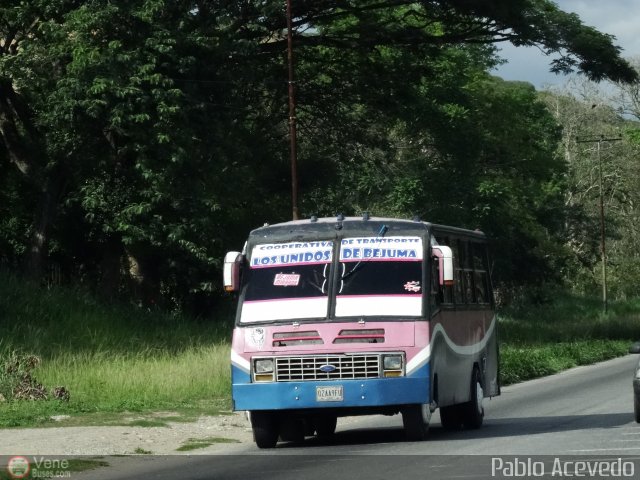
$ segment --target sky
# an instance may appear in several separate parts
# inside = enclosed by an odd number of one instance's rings
[[[610,34],[616,37],[614,43],[622,48],[622,56],[627,57],[633,57],[640,56],[640,0],[554,0],[563,11],[573,12],[579,15],[584,24],[594,27],[604,33]],[[538,90],[548,86],[560,85],[566,82],[567,77],[549,72],[550,64],[550,57],[546,57],[539,49],[535,48],[514,47],[510,44],[504,44],[501,48],[500,56],[508,60],[507,64],[498,68],[494,73],[506,80],[523,80],[532,83]]]

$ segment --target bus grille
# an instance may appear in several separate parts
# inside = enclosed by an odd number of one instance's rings
[[[343,379],[356,379],[379,378],[381,369],[380,362],[380,356],[376,354],[363,354],[361,355],[332,355],[288,357],[276,357],[276,381],[284,382],[291,381],[309,381]]]

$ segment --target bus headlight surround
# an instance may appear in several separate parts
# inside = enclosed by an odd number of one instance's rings
[[[253,382],[274,382],[274,358],[259,358],[253,360]]]

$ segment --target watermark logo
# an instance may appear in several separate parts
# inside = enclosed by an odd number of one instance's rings
[[[25,456],[15,456],[10,458],[7,464],[7,470],[11,479],[40,479],[63,478],[71,478],[70,464],[69,460],[43,457],[33,457],[31,463]]]
[[[511,478],[563,477],[610,478],[633,478],[635,474],[635,463],[621,458],[593,459],[553,458],[552,462],[545,462],[528,458],[518,458],[508,459],[493,457],[491,464],[491,477]]]
[[[30,464],[27,458],[23,456],[15,456],[10,458],[7,465],[7,470],[10,476],[15,479],[23,479],[27,477],[30,472]]]

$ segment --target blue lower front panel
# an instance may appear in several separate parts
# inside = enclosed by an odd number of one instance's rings
[[[429,403],[429,381],[428,368],[424,367],[417,375],[411,377],[381,378],[361,380],[316,381],[294,382],[235,383],[237,379],[249,376],[239,371],[234,371],[232,393],[235,410],[280,410],[313,408],[372,407],[408,404]],[[341,385],[343,389],[343,401],[316,401],[316,387],[323,387]]]

